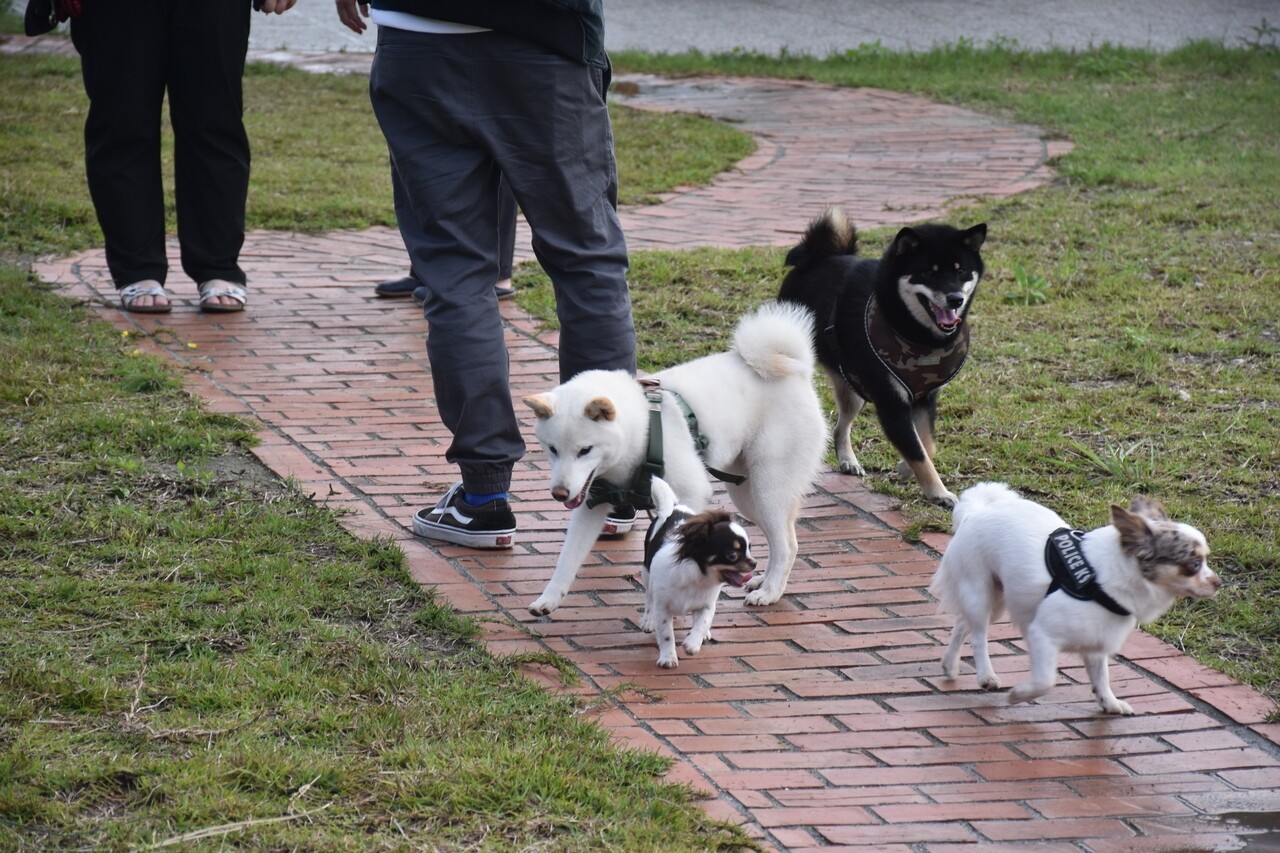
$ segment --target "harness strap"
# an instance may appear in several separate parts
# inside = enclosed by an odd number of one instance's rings
[[[680,394],[670,389],[665,389],[672,397],[680,409],[685,419],[687,427],[699,456],[704,459],[704,467],[712,476],[721,481],[736,485],[746,481],[747,477],[743,475],[733,474],[716,469],[705,463],[706,451],[710,440],[699,432],[697,416]]]
[[[704,467],[713,477],[731,484],[742,484],[748,477],[715,469],[705,463],[705,453],[710,441],[700,433],[696,416],[682,396],[670,389],[662,389],[657,379],[640,379],[649,407],[649,431],[646,458],[634,475],[629,485],[620,487],[603,480],[595,480],[589,489],[586,504],[590,509],[604,502],[615,506],[628,505],[649,511],[655,508],[651,493],[651,479],[655,476],[662,477],[665,471],[661,414],[662,392],[666,391],[680,408],[697,452],[704,460]]]
[[[655,385],[645,388],[644,392],[649,405],[649,421],[648,442],[645,461],[638,468],[628,486],[619,487],[603,480],[594,481],[589,490],[586,502],[588,509],[603,503],[609,503],[615,506],[631,505],[639,509],[650,510],[656,508],[651,493],[651,481],[653,476],[662,477],[665,471],[664,462],[663,435],[661,419],[661,393]]]
[[[1096,572],[1083,555],[1080,544],[1085,531],[1060,528],[1049,535],[1045,549],[1045,562],[1051,576],[1051,582],[1045,597],[1059,590],[1080,601],[1092,601],[1119,616],[1132,616],[1131,612],[1106,593],[1097,581]]]

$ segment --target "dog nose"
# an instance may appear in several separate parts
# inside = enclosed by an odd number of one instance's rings
[[[954,309],[958,309],[964,305],[966,297],[960,293],[948,293],[946,299],[948,307]]]
[[[563,502],[569,498],[569,493],[567,489],[563,487],[555,487],[551,489],[552,498],[558,502]]]

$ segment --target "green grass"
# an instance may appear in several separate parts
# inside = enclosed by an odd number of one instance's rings
[[[957,209],[950,219],[961,225],[988,222],[987,276],[972,313],[973,352],[963,374],[941,393],[938,468],[952,492],[984,479],[1002,480],[1051,505],[1079,527],[1107,524],[1107,506],[1143,491],[1164,501],[1172,516],[1204,529],[1227,587],[1214,601],[1177,606],[1150,630],[1280,701],[1280,380],[1280,205],[1280,53],[1269,49],[1227,49],[1200,44],[1168,54],[1122,49],[1032,54],[1001,44],[983,50],[964,45],[907,56],[869,48],[824,61],[752,56],[614,56],[620,70],[678,74],[729,73],[901,90],[1038,125],[1077,146],[1056,164],[1060,179],[1036,192]],[[642,366],[651,370],[721,348],[737,315],[776,294],[786,249],[634,254],[631,278]],[[869,411],[854,426],[854,444],[873,488],[901,497],[912,530],[949,528],[950,516],[921,500],[918,488],[893,477],[896,458]],[[548,296],[539,270],[521,270],[525,304],[547,318]],[[895,229],[865,233],[864,252],[877,255]]]
[[[181,373],[76,305],[31,282],[23,266],[32,255],[78,251],[101,240],[84,185],[81,133],[85,104],[75,61],[54,58],[0,57],[0,83],[8,93],[0,114],[0,179],[4,199],[0,245],[0,579],[0,850],[131,850],[153,844],[193,849],[706,850],[755,846],[739,831],[708,818],[688,788],[663,781],[668,760],[612,745],[583,702],[539,688],[524,673],[531,664],[569,672],[563,659],[495,658],[474,642],[480,630],[407,576],[402,552],[390,541],[359,541],[343,531],[334,515],[265,470],[245,450],[255,439],[248,423],[206,411],[183,391]],[[367,80],[309,76],[264,66],[251,68],[246,79],[248,120],[255,153],[250,226],[306,230],[392,224],[386,151],[368,107]],[[637,199],[712,175],[751,150],[751,141],[696,117],[631,115],[622,110],[615,119],[638,149],[620,165]],[[683,151],[654,160],[655,140],[677,140]]]
[[[213,837],[202,846],[321,850],[414,849],[696,850],[736,846],[743,836],[708,819],[685,788],[663,783],[664,758],[615,748],[573,699],[538,688],[523,675],[523,661],[497,659],[472,643],[479,629],[408,578],[402,552],[390,541],[361,541],[345,533],[334,516],[236,450],[253,438],[244,422],[201,410],[168,363],[137,351],[133,342],[9,267],[0,273],[0,533],[0,837],[0,850],[131,849],[205,830]]]

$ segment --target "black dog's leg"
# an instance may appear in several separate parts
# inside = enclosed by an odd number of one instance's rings
[[[834,432],[834,440],[841,473],[865,476],[865,471],[853,451],[850,434],[852,422],[862,409],[865,402],[844,380],[839,374],[828,370],[838,411],[838,417]]]
[[[884,431],[899,452],[928,499],[932,502],[947,508],[953,508],[958,498],[943,485],[930,457],[934,448],[932,428],[936,414],[936,399],[932,395],[916,407],[877,406],[877,413]]]

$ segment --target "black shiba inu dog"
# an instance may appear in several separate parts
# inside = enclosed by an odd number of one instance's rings
[[[791,268],[781,285],[778,300],[801,304],[813,311],[817,359],[831,378],[839,412],[835,436],[841,472],[864,475],[850,443],[850,424],[867,400],[874,403],[883,431],[902,456],[898,474],[913,473],[929,501],[951,508],[958,499],[942,483],[932,462],[938,390],[958,373],[968,353],[969,333],[965,320],[985,268],[979,251],[986,238],[986,223],[963,230],[939,223],[901,228],[879,261],[857,256],[857,232],[839,208],[830,208],[810,225],[802,241],[787,254],[786,262]]]

